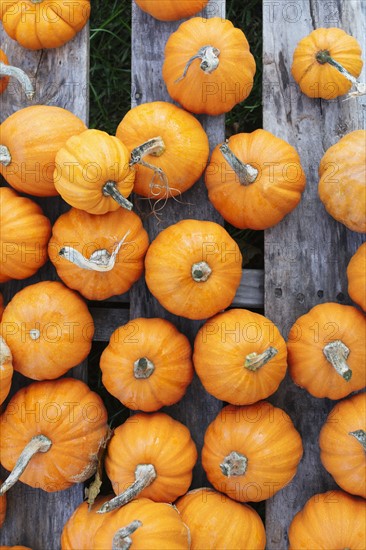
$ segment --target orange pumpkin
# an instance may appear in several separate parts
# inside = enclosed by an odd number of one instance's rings
[[[211,316],[230,305],[234,297],[241,280],[242,270],[242,256],[236,243],[221,226],[213,222],[187,219],[172,225],[160,232],[149,248],[145,259],[146,281],[150,291],[167,310],[175,314],[192,319],[203,319]]]
[[[230,111],[235,105],[247,98],[251,91],[256,67],[254,58],[250,52],[248,42],[243,32],[237,28],[228,20],[218,17],[207,19],[196,17],[182,23],[176,31],[170,35],[165,48],[165,56],[162,73],[168,91],[173,100],[179,103],[190,112],[217,115]]]
[[[319,398],[340,399],[354,391],[362,389],[365,385],[366,329],[366,320],[364,315],[354,307],[332,303],[323,303],[314,307],[306,314],[297,319],[289,332],[288,341],[288,361],[290,374],[294,382],[305,389],[314,396]]]
[[[206,166],[209,153],[209,147],[208,138],[201,125],[193,115],[167,102],[152,102],[137,106],[129,111],[122,120],[117,129],[116,135],[127,147],[131,154],[131,163],[136,165],[136,175],[134,191],[142,196],[154,199],[168,198],[182,193],[192,186],[201,176]]]
[[[295,80],[299,85],[303,93],[312,98],[333,99],[348,92],[353,84],[357,85],[356,77],[360,75],[363,65],[361,48],[357,40],[339,28],[318,28],[299,41],[293,55],[292,74]]]
[[[86,298],[92,300],[102,300],[128,291],[134,282],[138,280],[142,274],[144,267],[144,259],[149,243],[148,236],[139,217],[134,213],[121,209],[101,215],[93,215],[72,207],[68,212],[60,216],[53,226],[52,235],[48,247],[49,256],[56,269],[59,276],[68,287],[77,290]]]
[[[362,393],[351,397],[337,404],[330,413],[320,432],[319,443],[321,451],[320,457],[324,466],[341,488],[350,493],[366,498],[366,394]]]
[[[0,550],[32,550],[31,548],[23,546],[17,545],[15,546],[0,546]]]
[[[159,0],[159,3],[154,0],[135,0],[137,5],[145,12],[157,19],[163,21],[173,21],[190,17],[204,9],[208,2],[208,0],[197,0],[181,1],[177,2],[176,0]]]
[[[92,506],[89,506],[88,502],[84,501],[76,508],[71,516],[65,524],[62,531],[61,538],[61,550],[90,550],[94,548],[94,537],[96,532],[108,516],[98,514],[97,511],[100,507],[109,497],[105,496],[103,497],[98,497]]]
[[[2,293],[0,291],[0,322],[2,317],[2,316],[4,309],[4,302]]]
[[[298,154],[294,148],[285,141],[264,130],[260,129],[250,133],[242,133],[230,137],[227,143],[216,146],[205,174],[205,180],[210,200],[226,221],[239,228],[266,229],[278,223],[287,214],[295,208],[300,200],[305,187],[305,177]]]
[[[348,293],[352,300],[357,304],[366,312],[366,242],[359,246],[356,252],[352,257],[348,265],[347,269],[348,289]]]
[[[12,355],[10,350],[4,339],[0,335],[0,405],[4,402],[10,391],[12,381],[13,371]]]
[[[9,36],[25,48],[32,50],[36,50],[48,48],[56,48],[71,40],[86,24],[90,15],[90,0],[79,0],[71,4],[66,0],[11,0],[0,0],[0,11],[4,29]]]
[[[257,512],[247,505],[239,503],[209,488],[200,488],[188,492],[175,503],[184,523],[189,527],[192,541],[191,550],[214,550],[225,548],[232,550],[240,550],[244,548],[254,550],[265,550],[266,537],[263,523]]]
[[[0,172],[10,185],[19,191],[37,196],[54,196],[58,194],[54,184],[55,157],[57,151],[63,146],[70,136],[83,132],[86,128],[84,122],[68,110],[59,107],[46,105],[35,105],[16,111],[1,124],[1,143]]]
[[[188,528],[183,522],[177,510],[171,505],[167,503],[158,503],[146,498],[140,498],[127,504],[112,514],[105,516],[105,520],[95,534],[93,548],[96,550],[137,548],[135,549],[190,550],[190,533]]]
[[[0,283],[13,279],[25,279],[36,273],[39,268],[44,265],[47,260],[47,245],[51,231],[51,224],[38,205],[29,198],[21,197],[10,188],[1,187],[0,192],[0,208],[1,212],[0,227]]]
[[[262,401],[253,405],[238,407],[231,405],[224,407],[207,429],[204,439],[204,445],[202,451],[202,464],[208,479],[215,489],[226,494],[235,500],[242,502],[251,501],[255,502],[270,498],[291,481],[295,474],[303,452],[301,439],[290,418],[282,409],[274,407],[268,402]]]
[[[149,498],[157,502],[172,502],[187,491],[192,480],[192,471],[197,459],[197,450],[187,427],[163,413],[156,412],[151,414],[139,413],[127,419],[125,423],[118,427],[108,445],[105,463],[106,472],[112,483],[113,489],[117,496],[101,507],[100,512],[108,512],[128,502],[137,496]]]
[[[133,320],[114,331],[110,338],[110,342],[102,354],[100,363],[103,384],[108,391],[117,398],[127,407],[133,410],[141,410],[146,412],[155,411],[165,405],[172,405],[182,398],[193,377],[193,368],[191,358],[191,347],[187,338],[176,329],[174,325],[166,320],[157,318],[149,319],[139,318]]]
[[[12,398],[0,419],[0,441],[1,463],[7,470],[13,470],[0,489],[0,494],[4,494],[18,479],[31,487],[37,487],[49,492],[59,491],[68,488],[73,484],[82,482],[92,476],[96,468],[98,450],[107,432],[107,414],[101,398],[89,389],[85,383],[75,379],[64,378],[56,381],[35,382],[17,392]]]
[[[320,162],[319,171],[320,180],[318,190],[320,198],[329,214],[335,219],[353,231],[361,233],[366,233],[366,187],[364,183],[366,178],[366,151],[364,146],[366,139],[366,130],[357,130],[346,135],[326,151]]]
[[[5,520],[6,515],[7,503],[7,499],[6,494],[1,496],[0,497],[0,529],[3,524]],[[0,479],[0,487],[2,483],[2,482]]]
[[[364,550],[365,546],[366,520],[366,501],[360,498],[349,495],[342,491],[334,490],[312,496],[295,516],[289,528],[289,550],[330,549],[341,549]]]
[[[43,281],[24,288],[15,295],[5,309],[0,327],[0,332],[11,349],[13,357],[13,366],[15,370],[32,379],[39,380],[58,378],[86,358],[91,348],[94,326],[93,320],[82,298],[59,282]]]
[[[133,206],[126,198],[131,192],[134,184],[135,172],[129,165],[129,153],[125,145],[117,138],[99,130],[87,130],[81,134],[72,136],[56,154],[55,187],[66,202],[72,206],[92,214],[102,214],[116,210],[121,206],[130,210]]]
[[[265,398],[275,392],[286,373],[287,365],[287,350],[285,342],[276,326],[267,318],[259,314],[247,310],[231,309],[208,320],[198,332],[195,340],[193,360],[195,369],[203,385],[207,391],[218,399],[237,405],[250,404]]]
[[[21,85],[27,98],[27,99],[31,100],[34,96],[35,92],[32,84],[27,74],[22,70],[20,68],[9,65],[8,59],[4,51],[0,49],[0,94],[4,92],[8,85],[10,77],[14,77]]]

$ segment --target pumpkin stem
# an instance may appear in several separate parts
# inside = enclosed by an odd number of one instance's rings
[[[0,496],[4,495],[19,479],[22,474],[30,461],[35,454],[39,452],[43,453],[48,451],[52,445],[52,441],[47,437],[41,434],[33,437],[29,442],[24,448],[15,465],[12,471],[0,488]]]
[[[366,89],[365,84],[359,83],[355,77],[351,74],[339,63],[331,56],[329,50],[320,50],[315,56],[318,63],[323,64],[327,63],[335,68],[349,81],[355,86],[356,90],[355,92],[351,92],[349,95],[353,97],[356,96],[366,95]]]
[[[110,196],[122,207],[128,210],[132,210],[133,206],[133,204],[124,197],[118,189],[115,181],[107,181],[104,185],[102,189],[103,194],[106,196]]]
[[[12,355],[10,349],[5,341],[1,335],[0,337],[0,367],[1,369],[2,365],[10,360],[12,360]]]
[[[6,146],[2,145],[0,145],[0,163],[4,165],[5,167],[9,165],[11,162],[11,155],[9,150]]]
[[[136,379],[146,379],[150,377],[153,372],[154,372],[155,368],[154,364],[147,358],[143,357],[138,359],[134,362],[134,375]]]
[[[96,513],[107,513],[126,504],[135,498],[147,487],[151,485],[157,476],[156,470],[152,464],[140,464],[136,467],[135,474],[135,480],[130,487],[123,492],[102,505],[102,507]]]
[[[273,347],[268,347],[263,353],[259,354],[255,352],[248,354],[245,359],[244,367],[251,371],[256,371],[267,363],[278,353],[277,349]]]
[[[0,77],[8,76],[13,77],[18,80],[22,87],[27,98],[27,99],[32,100],[34,96],[35,91],[31,82],[28,76],[22,69],[0,62]]]
[[[41,335],[40,330],[38,329],[33,329],[29,330],[30,339],[34,340],[34,341],[39,339]]]
[[[133,540],[129,537],[140,527],[143,525],[141,521],[135,520],[126,526],[118,530],[115,534],[113,538],[112,545],[112,550],[128,550],[131,548]]]
[[[210,276],[212,272],[212,270],[208,264],[204,261],[194,263],[191,268],[191,272],[193,280],[196,282],[206,282]]]
[[[71,247],[67,246],[61,248],[58,254],[65,259],[73,263],[78,267],[87,270],[91,270],[101,272],[106,272],[110,271],[114,268],[119,251],[122,245],[125,241],[131,230],[128,230],[119,242],[115,246],[111,254],[105,249],[99,249],[94,251],[88,259],[83,256],[81,252]]]
[[[211,74],[219,65],[219,60],[220,50],[210,45],[208,45],[200,48],[197,53],[188,60],[183,72],[182,76],[178,78],[175,82],[176,83],[184,79],[187,73],[190,66],[195,59],[201,59],[200,67],[203,72],[207,74]]]
[[[349,436],[350,435],[356,438],[358,442],[362,445],[366,453],[366,433],[364,430],[360,429],[352,432],[349,432]]]
[[[351,380],[352,375],[352,371],[349,367],[346,362],[350,352],[349,348],[340,340],[336,340],[329,343],[323,348],[323,352],[326,358],[332,365],[339,375],[343,377],[347,381]]]
[[[258,170],[249,164],[244,163],[234,154],[226,143],[220,146],[220,150],[226,161],[234,171],[238,177],[240,184],[246,186],[252,184],[256,179],[258,175]]]
[[[147,141],[132,150],[131,155],[130,166],[137,164],[139,164],[153,171],[153,176],[150,184],[150,188],[152,195],[160,196],[162,189],[168,193],[169,189],[169,184],[167,176],[162,169],[144,160],[145,155],[152,155],[156,157],[160,156],[165,152],[166,148],[165,144],[162,138],[158,136]],[[158,183],[154,183],[155,178],[157,177]]]
[[[220,465],[221,472],[227,477],[236,476],[240,476],[244,475],[247,469],[248,459],[243,454],[233,451],[228,455],[226,456],[224,460]]]

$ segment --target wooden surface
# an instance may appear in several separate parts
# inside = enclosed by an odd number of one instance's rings
[[[5,35],[1,25],[0,30],[1,46],[9,57],[9,62],[26,70],[35,88],[36,94],[31,104],[21,92],[18,84],[11,79],[7,90],[1,97],[1,122],[15,111],[32,104],[45,104],[58,106],[68,109],[88,123],[89,30],[86,26],[71,42],[58,49],[35,51],[27,51]],[[0,545],[24,545],[36,550],[57,550],[60,546],[60,534],[64,524],[78,504],[83,500],[83,484],[78,484],[65,491],[54,493],[47,493],[20,483],[8,491],[8,506],[6,520],[0,531]],[[55,272],[48,262],[37,274],[25,281],[14,281],[0,286],[7,303],[16,292],[25,286],[43,280],[57,279]],[[64,211],[68,208],[61,199],[53,198],[36,199],[52,222]],[[70,375],[80,378],[86,378],[86,362],[83,364],[69,372]],[[27,379],[15,373],[12,394],[21,386],[30,383]],[[3,479],[8,474],[2,469],[0,475]]]
[[[293,52],[298,41],[317,27],[339,27],[355,37],[363,45],[366,34],[365,23],[366,2],[356,0],[339,0],[321,3],[317,0],[299,0],[295,2],[263,2],[263,62],[263,124],[265,129],[286,140],[298,150],[307,178],[307,186],[299,207],[276,227],[265,232],[265,314],[279,326],[285,338],[295,319],[317,304],[332,301],[346,304],[351,302],[347,294],[346,269],[350,257],[366,237],[352,232],[329,217],[317,195],[319,161],[326,150],[346,133],[365,127],[365,97],[346,101],[342,97],[332,101],[308,98],[300,92],[290,73]],[[287,546],[287,529],[292,518],[310,496],[334,487],[334,482],[321,465],[319,457],[318,436],[320,428],[334,403],[326,399],[315,399],[286,379],[271,401],[288,411],[303,439],[305,452],[296,477],[291,484],[267,503],[266,512],[267,547],[271,550],[285,550]],[[365,82],[365,71],[359,81]]]
[[[168,36],[178,28],[179,22],[166,23],[154,20],[133,4],[132,19],[132,106],[147,102],[160,100],[171,101],[165,87],[161,74],[161,70],[164,54],[164,47]],[[145,225],[151,240],[166,227],[182,219],[197,219],[210,220],[222,223],[221,219],[209,202],[203,181],[199,181],[189,190],[181,196],[181,203],[170,199],[163,210],[160,223],[152,216],[145,217]],[[177,405],[167,409],[170,414],[188,426],[200,453],[203,442],[203,436],[206,428],[222,407],[222,403],[206,393],[196,376],[184,397]],[[130,291],[130,308],[131,318],[141,317],[163,317],[173,322],[192,342],[201,323],[177,317],[165,311],[148,291],[144,280],[140,280]],[[211,149],[224,140],[224,116],[213,117],[202,116],[198,117],[209,137]],[[211,0],[202,14],[206,17],[225,16],[225,0]],[[193,486],[202,486],[206,479],[199,460],[194,472]],[[141,201],[142,215],[149,213],[149,204]]]

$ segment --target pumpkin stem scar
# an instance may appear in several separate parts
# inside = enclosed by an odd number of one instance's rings
[[[190,66],[195,59],[201,59],[200,67],[203,72],[207,74],[211,74],[219,65],[219,60],[220,50],[210,45],[201,47],[198,52],[188,60],[183,72],[182,76],[178,78],[175,82],[176,83],[182,80],[186,77],[188,70]]]
[[[244,475],[247,469],[248,461],[247,457],[233,450],[229,455],[226,456],[224,460],[220,465],[221,472],[227,477],[236,476],[240,476]]]
[[[241,185],[247,186],[255,182],[258,176],[258,170],[249,164],[246,164],[239,159],[231,150],[228,145],[229,144],[224,143],[219,148],[226,161],[234,171],[238,177]]]
[[[324,345],[323,352],[326,358],[336,371],[339,375],[343,377],[345,381],[349,381],[352,376],[352,371],[346,362],[350,352],[349,348],[340,340],[336,340]]]
[[[126,504],[135,498],[147,487],[151,485],[157,476],[156,470],[152,464],[140,464],[136,467],[135,474],[135,481],[131,484],[129,488],[109,501],[103,504],[101,508],[96,513],[107,513]]]
[[[44,453],[50,449],[52,445],[52,441],[47,437],[41,434],[40,435],[34,436],[24,448],[15,465],[12,471],[0,488],[0,496],[4,495],[19,479],[21,475],[22,475],[28,464],[34,455],[39,452]]]
[[[27,99],[32,100],[34,96],[35,91],[31,82],[28,76],[22,69],[8,65],[0,61],[0,77],[13,77],[18,80],[22,87],[27,98]]]
[[[356,90],[357,91],[349,93],[349,97],[361,96],[366,94],[366,88],[365,84],[358,82],[356,78],[345,69],[342,65],[332,58],[328,50],[320,50],[315,56],[318,63],[323,64],[327,63],[332,66],[336,69],[349,81],[355,86]]]
[[[6,146],[2,145],[0,145],[0,163],[4,165],[5,167],[9,165],[11,162],[11,155],[9,150]]]
[[[128,550],[131,548],[133,540],[129,537],[140,527],[143,525],[141,521],[135,520],[126,526],[118,530],[115,534],[113,538],[112,545],[112,550]]]
[[[144,357],[137,359],[134,363],[134,377],[137,379],[146,379],[150,377],[153,373],[155,369],[154,363],[149,360],[148,358]]]
[[[133,206],[133,204],[124,197],[120,192],[117,187],[116,182],[112,181],[107,181],[104,185],[102,189],[102,191],[105,196],[109,196],[115,200],[120,206],[128,210],[132,210]]]
[[[263,353],[259,354],[255,352],[248,354],[245,359],[244,366],[247,369],[251,371],[256,371],[267,363],[278,353],[277,349],[273,347],[268,347]]]
[[[212,270],[210,267],[205,261],[201,261],[193,264],[191,270],[191,274],[194,281],[199,283],[204,282],[206,282],[210,276],[212,272]]]
[[[352,432],[349,432],[349,436],[350,435],[356,438],[357,441],[362,445],[365,452],[366,452],[366,433],[364,430],[360,429]]]

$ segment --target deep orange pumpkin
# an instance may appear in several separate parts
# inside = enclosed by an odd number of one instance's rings
[[[163,21],[173,21],[190,17],[204,9],[208,2],[208,0],[179,0],[179,3],[175,0],[159,0],[158,2],[155,0],[135,0],[137,5],[145,12],[157,19]]]
[[[106,516],[97,513],[97,512],[101,505],[109,499],[108,495],[96,499],[93,505],[90,508],[88,502],[84,501],[77,507],[64,525],[61,536],[61,550],[92,550],[94,547],[94,537],[96,532],[105,520]]]
[[[102,354],[100,364],[103,384],[110,393],[116,397],[127,407],[133,410],[141,410],[147,412],[155,411],[166,405],[172,405],[182,398],[193,377],[193,368],[191,358],[191,346],[186,336],[179,332],[173,324],[164,319],[155,318],[149,319],[137,318],[120,327],[112,333],[109,343]]]
[[[360,245],[348,264],[347,270],[348,288],[348,293],[352,300],[357,304],[366,312],[366,242]]]
[[[4,402],[10,391],[12,381],[13,371],[12,355],[10,350],[4,339],[0,335],[0,405]]]
[[[227,143],[216,146],[205,174],[205,181],[208,191],[210,200],[226,221],[241,229],[248,228],[259,230],[268,228],[278,223],[287,214],[295,208],[300,200],[305,187],[305,177],[297,151],[285,141],[262,129],[249,133],[242,133],[230,137]]]
[[[203,385],[208,392],[221,400],[238,405],[250,404],[265,398],[275,392],[286,373],[287,365],[287,350],[285,342],[276,326],[267,318],[259,314],[243,309],[231,309],[208,320],[199,330],[195,339],[193,360],[195,369]]]
[[[52,234],[48,247],[49,256],[56,269],[59,276],[67,286],[80,292],[86,298],[92,300],[102,300],[128,291],[134,282],[138,280],[143,273],[145,256],[149,242],[147,233],[143,227],[140,219],[135,213],[122,209],[100,215],[93,215],[78,209],[72,208],[66,213],[61,215],[56,221],[52,229]]]
[[[217,115],[230,111],[235,105],[247,98],[251,91],[256,67],[254,58],[250,52],[248,42],[244,33],[229,21],[220,17],[214,17],[207,19],[196,17],[182,23],[177,30],[170,35],[165,48],[165,57],[162,74],[170,96],[187,110],[196,114],[203,113],[211,115]]]

